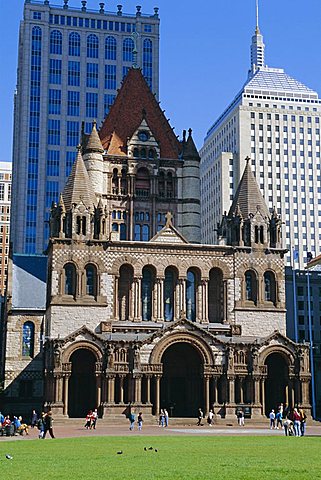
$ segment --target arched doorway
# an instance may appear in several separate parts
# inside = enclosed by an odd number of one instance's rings
[[[166,408],[172,417],[196,417],[198,408],[204,408],[203,377],[202,379],[203,362],[198,352],[191,344],[183,343],[177,343],[167,348],[162,357],[163,369],[163,375],[161,383],[161,408]]]
[[[265,414],[268,415],[272,409],[277,409],[278,405],[287,403],[287,396],[286,391],[288,383],[288,363],[283,355],[279,353],[272,353],[266,358],[265,364],[267,367],[267,378],[265,384]]]
[[[78,349],[71,355],[70,360],[72,364],[72,371],[69,383],[68,408],[68,413],[69,417],[78,418],[85,417],[88,411],[97,407],[96,402],[96,388],[95,365],[96,359],[94,354],[90,351],[86,349]]]

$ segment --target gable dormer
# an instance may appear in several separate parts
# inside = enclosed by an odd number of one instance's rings
[[[154,136],[145,118],[143,118],[141,124],[128,141],[127,146],[128,155],[129,159],[138,160],[147,160],[152,161],[160,157],[160,150],[159,145]]]

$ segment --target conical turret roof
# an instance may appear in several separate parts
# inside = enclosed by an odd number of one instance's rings
[[[249,158],[247,158],[247,163],[242,177],[233,200],[233,202],[228,215],[234,215],[237,209],[241,212],[243,219],[247,219],[251,213],[254,216],[259,209],[263,217],[271,218],[266,204],[251,168]]]
[[[96,197],[92,186],[81,153],[79,146],[77,157],[74,163],[63,192],[62,195],[66,211],[70,210],[73,204],[79,204],[81,200],[87,208],[92,207],[96,204]]]
[[[104,149],[100,140],[97,130],[96,126],[96,122],[94,120],[91,134],[89,136],[84,148],[84,153],[96,152],[103,153]]]
[[[200,157],[192,136],[192,131],[190,128],[188,132],[189,134],[186,142],[183,143],[183,158],[188,158],[199,159],[200,161]],[[184,130],[184,134],[185,136],[185,132]]]

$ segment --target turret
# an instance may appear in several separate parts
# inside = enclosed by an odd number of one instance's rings
[[[97,196],[101,196],[104,191],[104,184],[103,161],[103,157],[104,149],[101,143],[96,127],[96,123],[94,120],[92,128],[92,131],[87,140],[83,146],[83,159],[94,191]]]
[[[189,128],[187,141],[186,138],[186,131],[183,132],[182,153],[183,164],[182,171],[182,199],[181,218],[179,224],[180,231],[187,240],[192,243],[200,243],[201,239],[200,218],[200,157],[192,137],[192,130]]]

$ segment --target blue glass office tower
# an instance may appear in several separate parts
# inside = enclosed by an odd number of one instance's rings
[[[25,0],[24,17],[20,27],[17,84],[15,99],[12,211],[11,236],[14,252],[25,253],[41,253],[46,247],[49,230],[49,212],[52,201],[56,201],[70,171],[75,157],[76,146],[79,142],[82,120],[86,132],[90,132],[93,119],[97,119],[99,127],[114,100],[118,88],[129,67],[135,64],[140,67],[152,90],[158,98],[159,74],[159,20],[157,7],[151,15],[142,14],[141,7],[136,7],[136,14],[125,14],[119,4],[115,13],[105,12],[104,3],[99,3],[100,10],[95,11],[87,9],[85,0],[81,2],[81,9],[68,6],[68,0],[60,7],[50,5],[49,1]]]

